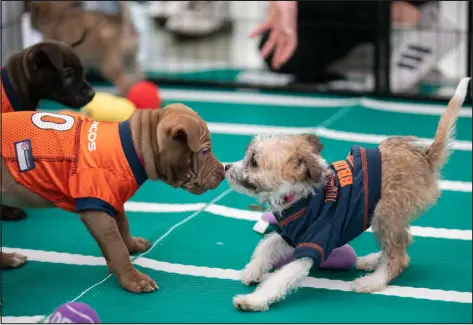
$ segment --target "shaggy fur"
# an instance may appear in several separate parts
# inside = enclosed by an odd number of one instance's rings
[[[409,232],[409,224],[436,202],[440,194],[437,182],[440,170],[447,160],[448,154],[448,145],[452,138],[457,118],[467,92],[469,78],[464,78],[459,84],[455,93],[439,122],[433,143],[427,148],[414,137],[392,137],[380,143],[382,174],[381,197],[375,208],[372,221],[372,229],[382,251],[357,258],[357,269],[374,272],[358,279],[353,282],[353,291],[369,293],[382,290],[408,266],[409,260],[406,250],[412,239]],[[325,184],[328,166],[320,154],[323,147],[318,136],[305,134],[299,135],[276,135],[257,135],[248,146],[244,159],[232,165],[226,165],[226,177],[230,185],[236,190],[269,204],[274,212],[286,209],[294,202],[309,195],[314,187]],[[268,309],[269,305],[285,298],[288,293],[296,289],[309,273],[314,261],[309,258],[300,258],[286,265],[271,275],[267,274],[274,266],[277,261],[293,252],[294,248],[288,245],[279,234],[274,233],[265,237],[258,245],[250,261],[241,273],[241,281],[247,285],[265,279],[253,293],[234,297],[234,306],[242,310],[261,311]],[[289,193],[295,196],[289,203],[286,198]]]

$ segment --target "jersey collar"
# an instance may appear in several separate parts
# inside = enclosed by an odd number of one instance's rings
[[[131,133],[130,123],[128,119],[126,121],[119,123],[119,132],[120,138],[124,153],[138,185],[139,187],[146,181],[147,177],[142,161],[137,154],[133,144]]]
[[[9,101],[14,110],[17,111],[21,109],[21,104],[20,99],[17,93],[12,85],[8,75],[7,69],[2,67],[1,72],[1,76],[2,86]]]

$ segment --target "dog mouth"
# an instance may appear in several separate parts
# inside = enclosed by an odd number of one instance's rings
[[[57,94],[53,96],[53,99],[59,102],[72,108],[77,108],[77,109],[81,108],[89,103],[94,97],[96,93],[92,87],[83,87],[80,91],[74,95],[72,94]]]
[[[250,194],[257,194],[259,193],[258,186],[247,179],[238,176],[233,172],[230,169],[228,172],[227,170],[225,177],[227,180],[230,186],[237,190],[243,190],[245,193]]]
[[[181,183],[180,187],[189,192],[195,194],[199,195],[216,188],[220,185],[224,178],[224,175],[214,171],[211,175],[204,177],[205,181],[203,184],[199,183],[194,176],[188,175]]]
[[[256,193],[258,193],[258,186],[245,179],[242,179],[239,183],[241,186]]]

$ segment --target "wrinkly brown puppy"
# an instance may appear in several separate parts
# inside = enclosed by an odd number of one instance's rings
[[[74,52],[78,55],[86,68],[97,68],[103,76],[114,84],[119,89],[121,96],[126,96],[129,89],[136,81],[141,80],[144,76],[137,59],[139,47],[139,36],[132,23],[127,5],[124,1],[118,1],[120,12],[118,16],[92,11],[85,11],[81,6],[81,1],[26,1],[26,9],[30,14],[32,27],[36,30],[46,39],[52,39],[65,42],[69,44],[79,39],[84,30],[87,30],[87,38],[81,44],[74,48]]]
[[[467,92],[469,78],[463,78],[440,120],[432,144],[424,144],[414,137],[393,137],[381,142],[378,147],[372,148],[353,146],[347,158],[328,165],[321,156],[322,144],[317,136],[311,134],[295,135],[259,135],[249,145],[244,159],[226,168],[226,178],[234,189],[269,204],[278,221],[280,229],[261,240],[241,275],[242,282],[247,285],[264,280],[253,293],[234,297],[234,306],[241,310],[260,311],[267,310],[271,304],[281,300],[297,288],[309,273],[312,267],[318,267],[334,248],[339,247],[355,238],[371,226],[382,251],[358,258],[357,269],[375,272],[353,281],[353,291],[366,293],[382,290],[408,266],[409,260],[406,250],[411,241],[409,224],[436,202],[440,194],[437,181],[441,169],[446,161],[457,118]],[[267,274],[279,260],[290,255],[295,259],[272,274]]]
[[[89,102],[95,96],[95,91],[85,79],[82,64],[69,45],[55,41],[44,41],[33,45],[11,56],[1,71],[1,79],[0,84],[2,89],[1,108],[2,113],[14,111],[27,111],[36,110],[39,101],[43,99],[52,100],[74,108],[80,108]],[[27,217],[23,210],[2,205],[1,220],[20,220]]]
[[[224,178],[224,168],[212,153],[210,134],[206,124],[193,110],[181,104],[173,104],[158,110],[136,110],[127,121],[119,123],[95,122],[81,115],[72,113],[62,114],[43,112],[18,112],[4,114],[2,118],[2,150],[1,154],[2,190],[2,200],[10,206],[41,208],[55,206],[78,214],[100,247],[110,271],[116,274],[122,286],[132,292],[151,292],[158,286],[151,278],[137,270],[130,261],[129,253],[143,252],[151,245],[147,240],[131,236],[123,204],[138,190],[146,179],[160,180],[176,188],[182,188],[194,194],[201,194],[218,186]],[[13,256],[2,253],[2,266],[13,267],[21,265],[25,258],[17,254]]]

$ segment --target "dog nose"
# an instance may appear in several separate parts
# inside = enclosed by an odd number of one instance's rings
[[[225,165],[225,171],[228,171],[232,166],[232,164],[229,164]]]
[[[85,96],[90,97],[94,97],[95,95],[95,90],[92,88],[83,88],[82,92],[83,92]]]

